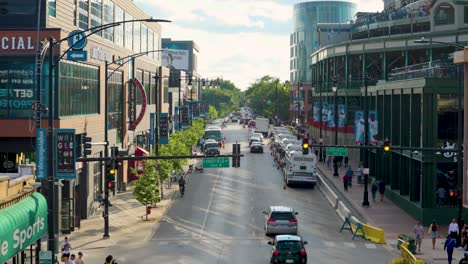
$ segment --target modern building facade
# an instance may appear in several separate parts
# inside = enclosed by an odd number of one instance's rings
[[[161,24],[144,21],[140,22],[125,23],[97,31],[87,38],[87,43],[83,50],[87,52],[85,60],[76,60],[67,55],[60,57],[69,47],[67,40],[55,45],[52,91],[55,109],[48,109],[53,115],[53,127],[58,128],[74,129],[76,134],[77,156],[81,156],[81,144],[84,134],[92,138],[92,143],[104,142],[107,130],[109,147],[117,147],[120,153],[131,155],[138,149],[149,150],[150,113],[168,110],[167,96],[169,86],[163,82],[157,83],[156,75],[168,75],[168,71],[161,67]],[[4,164],[0,172],[16,173],[19,165],[36,162],[36,130],[39,124],[43,128],[47,127],[48,112],[43,112],[39,120],[33,106],[40,102],[40,110],[48,107],[48,92],[49,60],[38,55],[51,36],[57,41],[65,38],[74,30],[85,30],[114,22],[151,18],[129,0],[31,1],[10,1],[1,6],[0,25],[1,45],[0,64],[0,127],[5,128],[0,130],[0,164]],[[98,197],[103,189],[103,165],[97,162],[76,162],[76,179],[63,181],[63,187],[58,187],[59,205],[57,219],[61,233],[69,233],[80,224],[80,219],[86,218],[98,209]],[[117,191],[125,188],[129,167],[124,161],[118,169]],[[93,145],[91,157],[104,157],[104,144]],[[135,115],[142,115],[140,123],[135,125]],[[142,85],[141,89],[135,88],[135,77]],[[148,54],[132,59],[132,55],[144,52]],[[156,110],[156,97],[159,103]]]
[[[388,139],[394,149],[385,154],[382,148],[351,150],[350,157],[360,157],[361,162],[368,165],[371,176],[387,184],[386,196],[425,225],[434,219],[442,223],[447,223],[456,216],[463,182],[461,173],[457,168],[459,160],[456,152],[441,152],[422,148],[458,148],[459,123],[457,117],[463,110],[463,105],[458,106],[458,99],[463,96],[463,73],[453,63],[452,55],[457,46],[464,46],[468,41],[468,13],[463,12],[468,6],[468,2],[435,0],[430,2],[418,1],[402,7],[366,16],[354,22],[349,40],[323,46],[311,54],[312,91],[307,95],[313,110],[309,114],[310,135],[325,145],[360,145],[364,143],[364,113],[368,111],[369,135],[369,144],[378,146]],[[417,43],[423,36],[429,42]],[[338,142],[334,142],[335,133],[338,133]],[[338,124],[334,120],[334,115],[338,115]],[[337,87],[336,93],[332,91],[332,87]]]
[[[295,4],[293,11],[293,29],[290,38],[290,75],[292,104],[290,110],[291,115],[291,120],[296,120],[303,124],[307,119],[307,113],[310,109],[307,99],[305,95],[310,91],[311,85],[311,72],[309,67],[311,63],[310,55],[318,48],[318,40],[317,25],[320,23],[338,23],[347,24],[353,17],[357,10],[356,4],[351,1],[344,0],[342,1],[311,1]]]

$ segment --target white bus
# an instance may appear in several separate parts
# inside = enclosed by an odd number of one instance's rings
[[[283,174],[285,182],[288,186],[295,183],[308,184],[315,186],[317,182],[317,158],[315,154],[311,153],[305,155],[300,151],[290,151],[285,154],[284,160]]]

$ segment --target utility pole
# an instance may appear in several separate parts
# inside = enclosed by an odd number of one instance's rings
[[[367,73],[364,77],[364,90],[365,88],[364,105],[365,110],[364,117],[364,124],[365,128],[364,129],[365,133],[364,138],[365,149],[364,150],[364,169],[365,167],[368,171],[368,151],[367,147],[369,143],[369,137],[368,139],[369,134],[368,113],[368,82],[367,84],[368,78],[368,77]],[[369,204],[368,195],[368,182],[369,172],[367,171],[368,172],[364,173],[364,195],[363,199],[362,206],[367,207],[371,204]]]

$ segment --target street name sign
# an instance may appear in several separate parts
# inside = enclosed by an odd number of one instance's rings
[[[86,61],[87,59],[87,51],[79,50],[74,50],[72,51],[68,51],[67,54],[67,60],[74,61]]]
[[[52,251],[40,251],[39,254],[39,264],[52,264],[53,262],[53,256]]]
[[[348,150],[349,149],[345,148],[327,147],[326,150],[326,155],[329,156],[348,156]]]
[[[204,158],[203,161],[203,168],[229,168],[229,158],[225,157],[221,157],[219,158]]]

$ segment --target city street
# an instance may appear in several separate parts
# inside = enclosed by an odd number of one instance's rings
[[[242,152],[245,156],[241,161],[241,168],[206,169],[204,174],[196,173],[190,175],[184,198],[177,192],[174,202],[153,234],[148,234],[132,243],[118,243],[104,250],[96,250],[86,259],[103,259],[105,254],[113,254],[119,263],[205,263],[268,263],[271,253],[268,238],[264,234],[263,226],[264,216],[261,212],[271,205],[280,205],[291,206],[298,212],[299,232],[303,239],[309,242],[307,247],[309,263],[387,263],[393,255],[385,245],[378,245],[358,239],[352,242],[349,230],[339,234],[341,222],[318,189],[302,188],[289,188],[284,191],[282,179],[268,152],[268,145],[265,144],[265,154],[249,154],[247,141],[249,132],[238,125],[231,124],[224,131],[227,141],[225,151],[231,151],[231,144],[237,141],[242,143]]]

